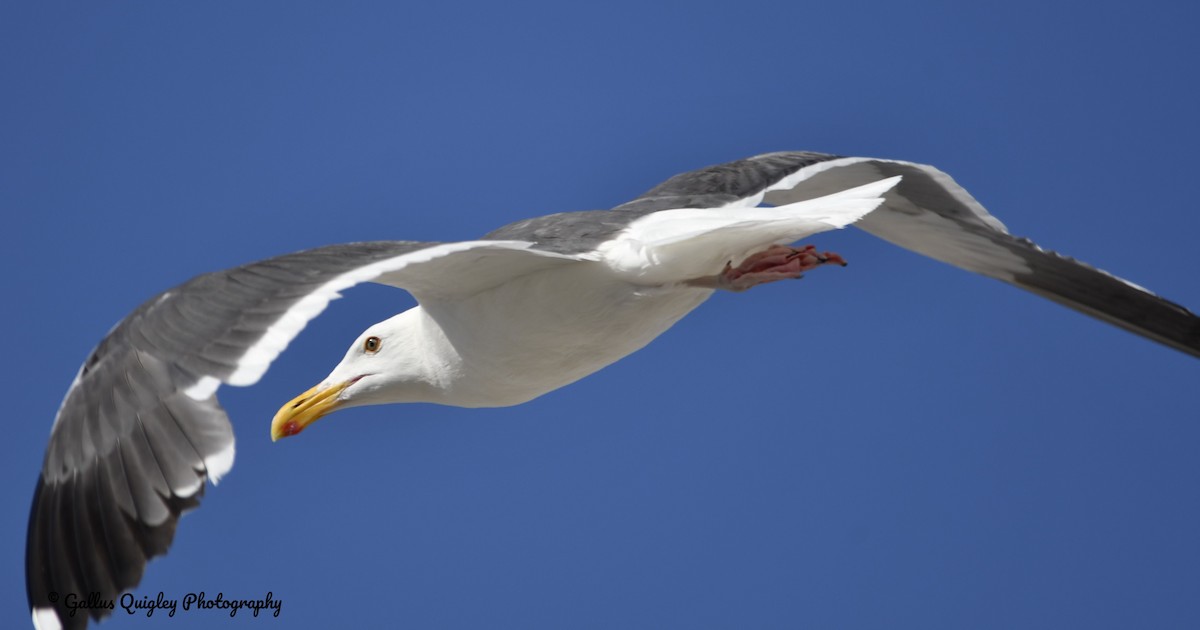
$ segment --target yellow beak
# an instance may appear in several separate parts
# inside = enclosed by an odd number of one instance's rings
[[[320,385],[313,387],[285,404],[274,417],[271,426],[271,437],[273,441],[298,434],[310,424],[339,408],[343,403],[337,398],[340,393],[357,379],[353,379],[322,389]]]

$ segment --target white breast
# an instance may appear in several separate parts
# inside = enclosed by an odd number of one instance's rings
[[[438,361],[437,399],[430,402],[470,407],[508,406],[522,403],[580,379],[645,346],[709,297],[712,291],[675,285],[660,287],[638,286],[617,278],[605,264],[573,265],[530,274],[465,300],[423,304],[423,332]]]

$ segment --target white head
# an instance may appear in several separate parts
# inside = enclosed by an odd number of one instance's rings
[[[416,328],[417,320],[412,309],[370,327],[355,340],[342,360],[323,381],[285,404],[277,413],[272,421],[271,432],[273,440],[298,434],[311,423],[336,410],[355,406],[418,401],[431,386],[426,374],[424,356],[419,347],[420,337]]]

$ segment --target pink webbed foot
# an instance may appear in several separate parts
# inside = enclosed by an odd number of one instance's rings
[[[804,272],[825,265],[832,264],[847,266],[846,261],[838,254],[831,252],[818,252],[814,246],[810,245],[799,248],[781,245],[776,245],[750,256],[736,267],[729,262],[722,272],[713,277],[693,280],[690,284],[707,288],[716,288],[737,292],[744,291],[757,285],[780,280],[802,278]]]

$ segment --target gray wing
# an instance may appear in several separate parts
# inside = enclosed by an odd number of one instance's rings
[[[218,384],[252,385],[299,331],[344,289],[367,280],[409,289],[419,299],[480,290],[541,266],[561,264],[575,259],[531,250],[528,243],[474,241],[462,243],[374,242],[331,246],[300,252],[201,276],[152,298],[120,322],[88,357],[58,411],[33,499],[27,536],[26,559],[27,592],[35,623],[43,627],[85,627],[87,614],[65,615],[64,601],[52,602],[50,593],[97,594],[111,600],[139,582],[148,559],[167,551],[181,513],[198,505],[206,477],[214,483],[233,465],[233,430],[215,395]],[[98,619],[108,611],[92,609],[89,614]]]
[[[1010,235],[1004,225],[947,175],[931,166],[891,160],[840,156],[807,152],[767,154],[677,175],[634,200],[613,209],[622,217],[637,216],[664,209],[717,207],[731,204],[780,205],[814,198],[900,174],[902,181],[885,195],[885,203],[853,225],[897,245],[947,263],[1003,281],[1200,358],[1200,319],[1186,309],[1138,286],[1089,265],[1039,247],[1029,240]]]
[[[795,152],[759,156],[676,175],[634,200],[611,209],[559,213],[517,221],[487,234],[484,238],[528,241],[534,243],[539,250],[572,255],[586,255],[623,230],[635,219],[655,211],[683,208],[709,208],[738,202],[760,195],[762,191],[805,166],[833,159],[838,156],[807,152]]]

